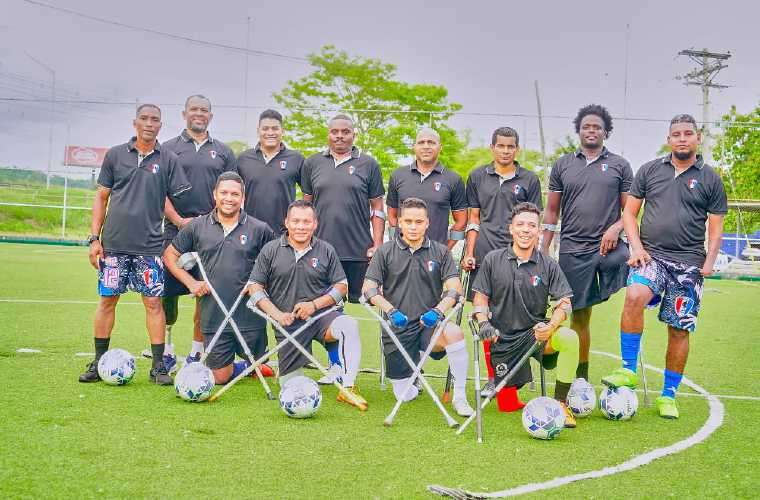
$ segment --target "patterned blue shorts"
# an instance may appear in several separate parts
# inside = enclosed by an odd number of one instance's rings
[[[132,290],[144,296],[155,297],[163,295],[164,286],[164,270],[163,263],[160,257],[105,253],[105,257],[99,262],[98,285],[98,294],[104,297],[120,295]]]
[[[697,318],[700,309],[704,279],[698,267],[686,264],[673,262],[657,258],[653,258],[649,263],[642,267],[630,269],[627,282],[629,286],[635,283],[647,286],[655,294],[648,307],[655,307],[660,304],[659,320],[675,328],[694,332],[696,328]]]

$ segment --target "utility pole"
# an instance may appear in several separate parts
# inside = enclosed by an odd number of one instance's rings
[[[54,127],[56,108],[56,73],[54,69],[37,59],[27,52],[24,53],[34,62],[51,75],[51,113],[49,125],[48,146],[48,160],[46,180],[46,189],[50,188],[53,157],[53,143]]]
[[[712,138],[710,128],[709,105],[709,89],[714,88],[718,89],[727,88],[727,86],[714,83],[714,79],[721,70],[727,67],[726,61],[731,57],[730,52],[724,53],[711,52],[707,49],[699,50],[687,49],[679,51],[678,55],[688,57],[699,66],[683,76],[677,76],[676,79],[683,80],[685,85],[700,86],[702,90],[703,134],[702,148],[704,160],[708,163],[712,163]]]
[[[248,93],[249,71],[249,57],[250,45],[251,23],[251,18],[249,15],[247,19],[246,46],[244,82],[244,97],[243,101],[244,109],[244,131],[243,135],[245,143],[248,143],[249,139],[248,133],[249,129],[248,114]]]
[[[542,158],[542,162],[544,170],[544,186],[548,186],[549,176],[549,167],[547,163],[545,144],[545,139],[543,125],[543,119],[538,80],[534,80],[534,84],[537,104],[538,120],[539,129],[540,147]]]

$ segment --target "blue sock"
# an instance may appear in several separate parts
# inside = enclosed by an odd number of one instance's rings
[[[628,369],[636,373],[637,369],[637,361],[640,348],[641,334],[639,333],[629,333],[622,331],[620,333],[621,355],[623,362],[623,367]]]
[[[683,374],[664,369],[664,385],[662,390],[661,395],[666,397],[675,398],[677,391],[683,377]]]
[[[343,366],[341,364],[339,353],[339,342],[333,342],[326,345],[326,350],[327,348],[329,362],[330,366],[335,365]]]
[[[247,369],[250,365],[251,364],[247,361],[238,361],[233,363],[233,371],[231,377],[231,379],[233,379]]]

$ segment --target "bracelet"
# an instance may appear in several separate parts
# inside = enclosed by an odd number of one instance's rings
[[[315,310],[315,313],[318,309],[318,308],[316,304],[315,300],[312,300],[311,302]]]

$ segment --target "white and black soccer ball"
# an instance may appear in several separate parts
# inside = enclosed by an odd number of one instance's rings
[[[98,373],[101,379],[106,383],[110,385],[124,385],[130,382],[133,378],[136,372],[136,366],[135,359],[128,351],[119,348],[111,349],[104,353],[98,362]]]
[[[523,410],[522,415],[522,421],[524,429],[533,437],[539,439],[548,440],[555,439],[560,433],[564,427],[565,421],[565,414],[561,405],[557,400],[547,397],[540,397],[530,401]]]
[[[578,378],[572,383],[567,395],[566,402],[571,411],[578,417],[584,417],[590,414],[596,406],[596,396],[594,387],[589,382],[582,378]]]
[[[287,381],[287,382],[281,390],[279,397],[280,407],[289,417],[296,418],[308,418],[313,416],[317,411],[321,405],[322,397],[318,384],[313,380],[305,376],[297,376]]]
[[[599,398],[599,406],[603,414],[610,420],[626,420],[630,419],[635,415],[638,408],[638,399],[636,393],[631,389],[627,387],[620,387],[616,388],[606,387],[601,392]]]
[[[215,383],[213,372],[209,367],[199,362],[193,362],[187,364],[180,369],[175,378],[175,389],[177,396],[186,401],[195,402],[199,402],[207,400],[211,396]]]

